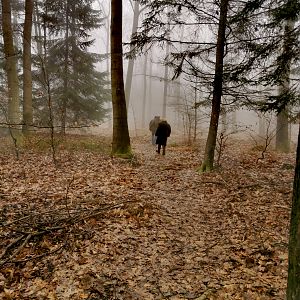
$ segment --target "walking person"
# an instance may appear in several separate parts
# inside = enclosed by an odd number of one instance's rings
[[[155,134],[159,124],[160,120],[160,116],[156,116],[150,121],[149,126],[149,130],[151,131],[152,135],[152,145],[155,145],[156,143],[156,138]]]
[[[162,147],[162,155],[165,155],[167,140],[171,133],[171,127],[165,119],[161,119],[161,123],[160,121],[159,124],[155,134],[157,138],[156,139],[156,143],[158,146],[157,150],[156,150],[159,155]]]

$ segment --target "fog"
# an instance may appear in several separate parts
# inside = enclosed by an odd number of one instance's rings
[[[140,53],[134,60],[134,67],[130,101],[128,109],[128,124],[132,135],[136,135],[147,132],[150,120],[156,115],[163,116],[164,78],[165,69],[164,60],[166,53],[166,45],[152,47],[145,53]],[[186,137],[188,134],[187,113],[187,109],[191,110],[195,102],[203,100],[205,95],[200,91],[195,96],[192,83],[187,81],[182,77],[172,81],[174,74],[174,69],[168,68],[167,108],[165,116],[175,132]],[[276,113],[260,114],[250,109],[239,109],[229,112],[220,119],[220,129],[247,139],[254,137],[263,139],[267,135],[275,135],[276,129]],[[133,2],[126,0],[123,3],[123,31],[124,53],[128,52],[129,46],[125,44],[130,42],[133,18]],[[207,133],[210,115],[210,107],[197,109],[197,137],[205,139]],[[102,54],[106,53],[107,36],[109,23],[109,18],[102,27],[93,33],[96,43],[91,50]],[[109,12],[109,1],[97,1],[94,6],[99,8],[99,3],[106,16]],[[290,135],[291,139],[295,144],[297,133],[297,124],[290,124]],[[112,125],[111,119],[105,121],[100,127],[110,130]],[[129,60],[124,58],[124,84],[126,80],[126,76]],[[203,29],[200,37],[209,41],[208,29]],[[107,70],[107,61],[103,61],[98,67],[102,70]],[[144,16],[144,11],[139,15],[139,27]],[[179,40],[183,33],[172,32]],[[190,122],[194,123],[193,116]]]

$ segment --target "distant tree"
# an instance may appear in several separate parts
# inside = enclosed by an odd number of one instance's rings
[[[17,65],[17,57],[16,48],[14,47],[13,36],[11,9],[11,0],[1,0],[2,8],[2,25],[4,46],[5,62],[5,68],[7,77],[8,93],[8,100],[7,119],[11,126],[11,133],[13,134],[13,138],[17,138],[19,134],[18,126],[17,126],[20,122],[20,108],[19,89],[19,85]]]
[[[131,157],[131,150],[129,132],[128,128],[126,104],[123,77],[123,60],[122,37],[122,0],[111,0],[111,83],[112,93],[113,115],[113,130],[112,153],[114,155],[126,157]]]
[[[129,106],[131,91],[132,83],[134,64],[134,59],[133,57],[129,57],[128,61],[128,65],[127,69],[125,85],[125,94],[127,109]],[[133,11],[133,17],[132,30],[131,34],[133,35],[136,34],[138,26],[140,13],[140,2],[139,0],[135,0],[134,2]]]
[[[31,64],[32,66],[31,57],[31,52],[32,42],[31,44],[32,36],[32,22],[34,2],[33,0],[25,0],[25,20],[23,32],[23,133],[28,135],[30,127],[33,123],[33,119],[32,96],[32,71]]]

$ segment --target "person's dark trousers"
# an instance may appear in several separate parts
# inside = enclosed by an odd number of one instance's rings
[[[158,146],[157,153],[160,154],[161,149],[161,145],[159,143]]]
[[[162,145],[158,144],[158,148],[157,153],[160,154],[161,149],[161,145],[162,147],[162,155],[165,155],[165,152],[166,146]]]

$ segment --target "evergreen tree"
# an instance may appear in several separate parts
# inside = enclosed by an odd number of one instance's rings
[[[54,0],[52,1],[48,0],[40,4],[40,11],[41,23],[46,25],[49,38],[47,42],[48,54],[43,63],[47,69],[51,83],[54,115],[56,116],[56,123],[60,124],[62,133],[65,133],[66,124],[75,125],[81,124],[86,125],[90,122],[97,122],[103,120],[106,116],[107,111],[104,106],[105,102],[110,100],[109,90],[107,78],[107,73],[96,71],[96,63],[100,61],[102,57],[94,53],[89,52],[89,47],[93,45],[94,40],[91,36],[92,31],[100,26],[101,20],[99,17],[100,12],[92,9],[92,0],[81,1],[77,0],[72,1],[68,0],[62,1]],[[47,108],[45,99],[42,95],[37,102],[36,108],[42,118],[43,121],[47,123]]]

